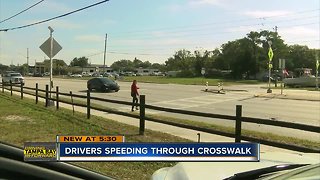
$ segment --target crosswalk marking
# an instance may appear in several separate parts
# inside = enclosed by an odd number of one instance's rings
[[[216,95],[210,95],[194,97],[185,98],[172,100],[155,102],[154,103],[150,103],[150,105],[153,105],[163,107],[178,109],[186,109],[203,106],[207,106],[212,104],[224,102],[229,101],[242,99],[249,96],[248,95],[232,94],[231,93],[227,95],[220,95],[222,94]],[[149,110],[148,108],[146,111],[150,114],[156,114],[161,112],[162,111]],[[120,107],[119,110],[124,111],[130,111],[130,106],[128,109],[128,106],[123,106],[125,107]]]

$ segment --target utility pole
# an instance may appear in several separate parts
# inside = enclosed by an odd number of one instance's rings
[[[274,29],[277,34],[277,31],[278,27],[276,25]]]
[[[27,65],[29,65],[29,49],[27,47],[27,58],[26,56],[27,60]]]
[[[27,60],[27,75],[29,75],[29,49],[27,47],[27,58],[26,56]]]
[[[104,60],[103,73],[105,73],[106,69],[106,64],[105,66],[106,60],[106,55],[107,41],[107,32],[105,38],[105,43],[104,56]]]

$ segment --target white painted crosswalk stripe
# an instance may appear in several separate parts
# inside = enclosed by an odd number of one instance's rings
[[[152,105],[169,108],[180,109],[186,109],[203,106],[207,106],[213,104],[218,103],[235,100],[243,98],[247,96],[236,94],[230,94],[226,95],[220,94],[216,94],[218,95],[210,95],[194,97],[178,99],[165,101],[161,101],[149,104]],[[129,106],[124,106],[119,108],[119,110],[127,112],[131,110]],[[154,114],[160,113],[162,111],[158,111],[146,109],[147,113]]]

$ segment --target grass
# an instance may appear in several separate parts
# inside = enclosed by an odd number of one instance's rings
[[[316,148],[320,147],[320,142],[316,142],[308,140],[300,139],[291,137],[283,136],[278,135],[270,133],[260,132],[249,130],[245,130],[246,129],[242,130],[242,135],[261,139],[268,140],[283,143],[302,146],[312,148]],[[164,121],[173,122],[190,125],[198,127],[211,129],[224,132],[234,133],[235,131],[236,130],[232,127],[228,127],[209,123],[194,121],[186,119],[182,119],[165,116],[161,115],[147,114],[147,116],[159,119]],[[94,107],[102,108],[117,111],[117,109],[108,107],[93,103],[91,103],[91,106]],[[77,98],[74,98],[73,102],[81,104],[86,105],[86,101],[85,100],[81,100]],[[64,99],[66,101],[71,103],[71,99],[69,98],[62,98],[60,95],[60,99]]]
[[[28,141],[39,142],[43,141],[54,142],[56,135],[117,135],[122,134],[126,136],[126,142],[187,142],[188,140],[164,133],[147,130],[146,129],[145,136],[139,135],[137,127],[127,125],[110,120],[95,116],[91,116],[90,120],[86,119],[86,115],[78,112],[72,115],[72,111],[62,108],[57,112],[54,107],[49,108],[45,108],[43,104],[44,103],[34,104],[34,100],[25,98],[21,101],[20,97],[15,95],[11,97],[8,93],[0,93],[0,122],[1,120],[0,129],[0,141],[7,142],[22,147],[24,142]],[[99,172],[118,179],[149,179],[152,173],[156,170],[160,168],[174,165],[176,163],[170,162],[81,162],[76,164]]]
[[[270,133],[260,132],[249,130],[244,130],[246,129],[242,130],[242,134],[245,136],[252,137],[260,139],[268,140],[277,142],[289,144],[302,146],[312,148],[316,148],[320,147],[320,142],[316,142],[308,140],[300,139],[286,136],[282,136]],[[211,129],[224,132],[234,133],[235,129],[232,127],[228,127],[209,123],[194,121],[186,119],[182,119],[165,116],[161,115],[147,114],[147,116],[159,119],[164,121],[173,122],[190,125],[198,127]],[[113,111],[117,111],[117,109],[108,107],[93,103],[91,103],[91,106],[101,108],[108,109]],[[85,100],[81,100],[77,98],[74,98],[73,102],[81,104],[86,105],[86,101]],[[62,99],[66,101],[71,103],[71,98],[64,98],[60,96],[60,99]]]
[[[139,82],[151,83],[166,84],[174,84],[193,85],[205,85],[206,82],[208,82],[209,86],[216,85],[218,85],[218,83],[222,83],[227,86],[229,85],[244,84],[259,84],[260,82],[256,80],[238,80],[240,81],[225,79],[216,79],[199,77],[189,78],[168,77],[158,76],[125,76],[122,81],[133,81],[134,79],[138,81]]]
[[[297,145],[302,147],[306,147],[310,148],[317,149],[320,147],[320,142],[317,142],[309,140],[294,138],[295,137],[282,136],[267,132],[259,132],[250,130],[242,129],[242,135],[245,136],[252,137],[265,140],[273,141],[285,144]],[[232,133],[236,132],[234,127],[228,127],[214,124],[210,124],[208,123],[189,120],[184,119],[180,119],[166,116],[157,115],[151,114],[153,115],[146,115],[146,116],[169,122],[174,122],[187,125],[204,128],[211,129],[219,131]]]
[[[43,103],[35,104],[33,99],[26,99],[21,100],[20,97],[15,95],[11,97],[8,93],[0,93],[0,122],[0,141],[11,143],[22,147],[24,142],[29,141],[48,141],[54,142],[56,134],[65,135],[117,135],[122,134],[126,136],[126,141],[131,142],[187,142],[188,140],[164,133],[146,130],[145,136],[138,135],[138,128],[136,127],[123,124],[110,120],[95,116],[91,116],[90,120],[86,120],[86,115],[78,112],[72,115],[72,111],[62,108],[58,111],[55,110],[55,107],[45,108]],[[163,167],[173,166],[175,162],[77,162],[76,164],[118,179],[149,179],[152,173],[156,170]],[[320,148],[320,143],[309,140],[304,140],[296,138],[281,136],[270,133],[257,132],[243,129],[242,134],[246,136],[254,137],[262,139],[291,144],[312,148]],[[166,121],[174,122],[212,129],[225,132],[234,132],[234,128],[200,122],[157,115],[146,115]],[[100,107],[100,105],[93,105]],[[80,103],[86,103],[82,101]],[[70,98],[65,98],[69,100]]]
[[[257,80],[241,80],[221,79],[205,78],[201,77],[185,78],[156,76],[124,76],[118,81],[132,82],[130,81],[136,80],[139,82],[149,83],[168,84],[173,84],[194,85],[205,85],[206,82],[208,82],[209,86],[218,85],[218,83],[222,83],[227,86],[229,85],[246,84],[260,84],[261,82]],[[91,77],[73,78],[68,76],[62,77],[63,76],[58,76],[59,78],[70,79],[74,79],[87,80],[93,78]]]

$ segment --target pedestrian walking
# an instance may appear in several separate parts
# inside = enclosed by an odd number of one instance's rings
[[[131,87],[131,97],[133,98],[132,101],[132,107],[131,111],[134,111],[134,106],[136,106],[136,110],[140,110],[138,108],[138,98],[139,94],[138,91],[139,87],[137,87],[137,81],[135,80],[133,80]]]

